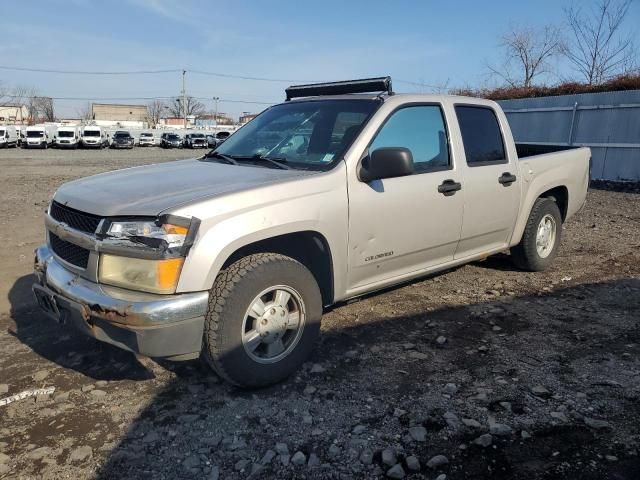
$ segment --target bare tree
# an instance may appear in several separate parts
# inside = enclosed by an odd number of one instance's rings
[[[501,36],[500,46],[505,50],[505,59],[500,67],[488,65],[490,72],[512,87],[531,87],[536,77],[551,72],[551,59],[559,53],[561,48],[561,37],[559,29],[551,24],[541,29],[537,29],[530,27],[518,27],[512,26],[510,30]]]
[[[637,59],[638,52],[633,43],[631,34],[623,30],[623,24],[634,0],[598,0],[593,9],[586,13],[578,6],[574,5],[564,10],[570,34],[570,38],[563,48],[563,53],[589,85],[601,83],[611,77],[632,70]]]
[[[51,97],[35,96],[33,101],[37,114],[38,120],[46,122],[53,122],[56,120],[55,116],[53,99]]]
[[[191,116],[191,115],[196,116],[202,115],[205,111],[205,105],[193,97],[189,96],[186,96],[186,115]],[[182,103],[182,97],[174,97],[168,106],[170,114],[177,118],[181,118],[185,115],[184,110]]]
[[[161,100],[154,100],[147,105],[148,117],[149,124],[152,126],[156,126],[159,122],[163,115],[167,104]]]
[[[92,106],[90,102],[87,102],[87,104],[80,108],[76,110],[76,114],[81,120],[85,121],[89,121],[93,119]]]

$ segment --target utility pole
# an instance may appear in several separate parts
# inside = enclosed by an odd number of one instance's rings
[[[218,102],[220,98],[216,96],[212,98],[214,99],[215,104],[214,115],[215,126],[217,130],[218,122]]]
[[[186,70],[183,70],[182,75],[182,94],[184,117],[184,127],[186,131],[187,125],[187,108],[186,99],[185,80]]]

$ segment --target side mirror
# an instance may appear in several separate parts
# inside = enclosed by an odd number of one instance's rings
[[[397,177],[406,176],[410,175],[414,173],[414,164],[412,154],[409,149],[402,147],[385,147],[374,150],[362,162],[359,172],[359,177],[360,181],[367,183],[374,180]]]

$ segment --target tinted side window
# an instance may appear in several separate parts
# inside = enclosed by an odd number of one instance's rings
[[[461,132],[467,163],[470,166],[476,166],[488,163],[507,163],[502,134],[494,111],[489,108],[470,106],[456,106],[455,109]]]
[[[439,106],[414,106],[399,109],[388,119],[376,136],[369,148],[370,152],[383,147],[404,147],[409,149],[412,154],[416,172],[422,172],[440,169],[448,168],[450,164],[448,145],[445,126],[442,112]]]

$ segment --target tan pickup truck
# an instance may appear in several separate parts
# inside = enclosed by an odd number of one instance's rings
[[[504,113],[495,102],[465,97],[393,94],[389,77],[374,79],[288,87],[287,101],[269,108],[202,158],[118,170],[67,183],[56,192],[45,217],[47,243],[36,250],[34,293],[40,306],[58,322],[73,325],[95,338],[147,356],[183,360],[202,356],[222,377],[239,386],[252,387],[275,383],[292,373],[308,356],[319,334],[323,307],[510,249],[515,264],[524,270],[543,270],[558,252],[563,223],[584,205],[589,178],[590,150],[515,145]]]

